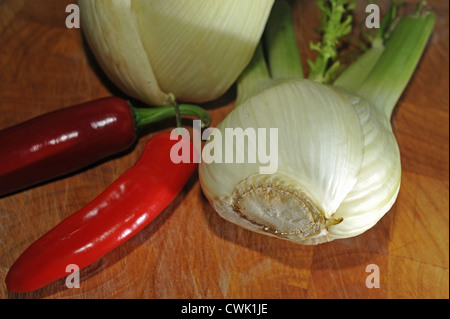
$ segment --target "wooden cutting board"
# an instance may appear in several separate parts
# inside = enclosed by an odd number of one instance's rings
[[[0,298],[449,298],[449,15],[448,0],[428,0],[438,17],[433,36],[416,73],[398,104],[393,119],[393,127],[399,142],[403,165],[402,186],[397,202],[390,211],[375,227],[358,237],[316,246],[303,246],[250,232],[221,219],[213,210],[203,195],[198,180],[198,176],[194,176],[177,199],[152,223],[136,236],[81,272],[80,288],[67,289],[62,279],[32,293],[18,294],[8,292],[3,281],[10,266],[26,247],[60,221],[85,205],[135,163],[151,133],[143,136],[137,146],[122,156],[110,159],[70,176],[0,199]],[[109,95],[120,94],[102,73],[84,42],[80,29],[66,29],[66,6],[75,1],[63,0],[0,0],[0,130],[51,110]],[[299,37],[299,47],[304,53],[317,25],[317,12],[311,0],[301,0],[294,3],[294,15]],[[230,90],[225,97],[208,105],[216,126],[232,108],[234,92]],[[365,281],[372,272],[365,272],[368,265],[378,265],[380,288],[368,288]],[[358,10],[360,17],[365,13],[361,6]],[[309,53],[302,56],[306,62]]]

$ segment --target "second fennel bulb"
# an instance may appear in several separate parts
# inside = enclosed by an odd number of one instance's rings
[[[273,4],[273,0],[179,0],[117,0],[103,1],[79,0],[83,30],[91,49],[105,72],[114,83],[127,94],[148,104],[158,106],[172,104],[172,99],[187,102],[199,103],[216,99],[229,89],[250,60],[259,41]]]

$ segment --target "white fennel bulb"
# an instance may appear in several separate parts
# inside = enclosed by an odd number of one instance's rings
[[[172,104],[174,98],[180,101],[199,103],[216,99],[226,92],[249,62],[259,41],[274,0],[176,0],[115,0],[103,1],[79,0],[83,30],[90,47],[102,68],[112,81],[127,94],[148,104],[157,106]]]
[[[238,105],[217,127],[217,131],[203,149],[210,150],[209,143],[215,143],[215,136],[225,136],[230,128],[242,128],[244,132],[252,128],[278,129],[277,145],[273,145],[268,134],[258,135],[259,140],[240,148],[237,139],[226,139],[222,150],[233,149],[237,158],[249,157],[250,153],[258,154],[260,145],[266,145],[265,150],[277,151],[277,170],[268,174],[260,172],[266,164],[260,160],[229,163],[209,161],[200,163],[199,174],[203,191],[214,208],[223,218],[250,230],[304,244],[316,244],[359,235],[374,226],[392,207],[400,190],[401,178],[400,152],[390,122],[391,114],[400,94],[404,89],[423,51],[434,24],[434,16],[429,13],[401,19],[385,44],[375,41],[376,45],[344,73],[333,85],[320,83],[316,80],[330,78],[330,72],[310,72],[311,79],[293,78],[292,70],[301,70],[300,57],[292,58],[292,33],[286,24],[280,29],[279,24],[289,21],[290,11],[281,4],[275,4],[273,15],[285,22],[269,22],[266,41],[268,71],[262,46],[258,47],[253,60],[238,81]],[[309,63],[313,70],[318,70],[326,58],[319,56],[320,64]],[[361,71],[361,64],[367,62],[367,67]],[[284,65],[284,61],[292,62],[291,67]],[[275,27],[282,32],[272,32]]]
[[[401,171],[399,150],[388,120],[361,98],[347,94],[335,88],[306,79],[281,81],[247,100],[227,116],[217,127],[225,137],[225,128],[278,128],[278,168],[275,174],[260,174],[259,169],[264,163],[200,163],[200,179],[206,196],[221,216],[251,230],[304,243],[318,243],[358,235],[374,225],[392,205],[399,191]],[[244,149],[235,147],[236,157],[245,157],[249,152],[258,153],[257,144],[251,143]],[[270,144],[268,135],[262,135],[265,143]]]

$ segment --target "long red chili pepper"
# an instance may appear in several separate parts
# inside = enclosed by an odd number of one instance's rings
[[[135,143],[139,129],[148,124],[175,116],[175,109],[172,105],[155,108],[134,108],[124,100],[116,97],[109,97],[47,113],[18,125],[0,131],[0,196],[4,195],[71,173],[112,155],[116,154],[128,149]],[[179,111],[181,115],[192,115],[201,118],[204,125],[209,125],[210,115],[199,106],[180,104]]]
[[[147,143],[144,151],[137,163],[120,177],[107,189],[86,206],[74,214],[68,217],[26,249],[9,270],[6,279],[7,289],[13,292],[24,292],[36,290],[51,282],[68,275],[65,268],[71,264],[75,264],[81,269],[96,261],[104,255],[133,236],[149,223],[171,203],[195,171],[197,167],[196,160],[192,160],[188,163],[173,163],[170,157],[172,146],[179,143],[190,148],[192,154],[197,156],[189,139],[182,136],[180,140],[171,140],[170,133],[159,133]]]

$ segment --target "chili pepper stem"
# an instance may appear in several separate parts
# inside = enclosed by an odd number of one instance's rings
[[[169,94],[169,98],[175,110],[175,115],[177,130],[178,134],[181,135],[183,134],[181,118],[181,115],[178,102],[177,102],[175,97],[173,94]]]
[[[177,122],[177,127],[181,127],[181,116],[193,116],[200,119],[202,124],[202,128],[207,127],[211,124],[211,116],[207,111],[200,107],[195,105],[187,104],[177,104],[177,107],[175,109],[174,105],[170,105],[154,108],[137,108],[133,106],[129,101],[128,103],[130,108],[135,122],[135,129],[138,130],[147,125],[153,123],[158,122],[162,120],[170,118],[175,117]]]

